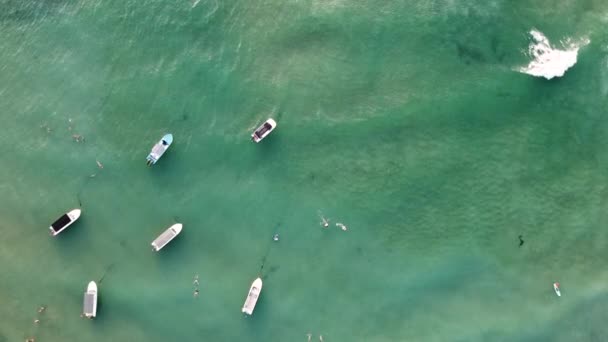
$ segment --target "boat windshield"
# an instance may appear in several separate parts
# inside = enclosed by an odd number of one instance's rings
[[[67,214],[63,214],[59,219],[54,222],[51,226],[54,231],[57,231],[64,227],[71,222],[71,220]]]
[[[272,128],[272,126],[268,123],[264,123],[264,125],[263,125],[255,132],[258,137],[260,137],[262,136]]]

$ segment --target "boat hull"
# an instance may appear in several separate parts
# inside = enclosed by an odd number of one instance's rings
[[[96,317],[98,296],[97,286],[95,282],[91,281],[88,285],[86,291],[84,295],[83,310],[83,315],[87,318],[92,319]]]
[[[244,304],[242,308],[242,312],[248,315],[252,315],[260,295],[262,288],[262,278],[258,278],[254,280],[251,286]]]
[[[56,236],[78,220],[81,215],[81,209],[73,209],[62,216],[49,226],[50,233],[52,236]]]
[[[251,137],[252,141],[258,143],[266,137],[275,129],[277,125],[275,121],[271,118],[268,119],[252,133]]]
[[[558,282],[553,284],[554,290],[555,292],[558,297],[561,297],[561,293]]]
[[[173,141],[173,137],[172,134],[166,134],[155,144],[146,158],[148,166],[154,165],[164,154],[168,149],[171,145]]]
[[[177,223],[168,228],[155,239],[151,244],[154,251],[158,252],[163,248],[170,242],[178,235],[180,234],[183,228],[183,224]]]

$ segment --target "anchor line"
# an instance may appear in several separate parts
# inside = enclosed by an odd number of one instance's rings
[[[263,269],[267,259],[270,253],[273,243],[271,240],[269,243],[265,253],[262,259],[262,261],[259,272],[260,276],[263,277]],[[278,229],[274,230],[277,231],[278,231]],[[280,222],[279,225],[280,227]]]
[[[108,273],[110,271],[111,271],[115,264],[116,263],[112,263],[108,266],[107,266],[98,282],[100,284],[102,283],[105,277]]]

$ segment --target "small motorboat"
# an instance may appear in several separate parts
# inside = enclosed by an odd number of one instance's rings
[[[83,315],[87,318],[91,319],[96,317],[98,296],[96,283],[92,280],[88,285],[87,289],[84,295],[83,308]]]
[[[558,297],[561,297],[560,286],[561,285],[557,282],[554,282],[553,285],[554,290]]]
[[[253,141],[257,143],[258,143],[263,139],[275,129],[277,125],[275,121],[271,118],[267,120],[253,132],[251,136]]]
[[[181,223],[177,223],[171,226],[156,238],[151,244],[154,250],[157,252],[160,250],[171,241],[182,231],[183,226]]]
[[[80,217],[81,213],[81,209],[74,209],[64,214],[58,219],[54,222],[53,222],[49,228],[52,236],[56,236],[57,235],[75,222]]]
[[[252,315],[254,309],[260,294],[262,287],[262,281],[259,277],[254,280],[251,286],[245,302],[242,309],[242,312],[248,315]]]
[[[172,134],[165,134],[160,141],[155,144],[146,159],[147,161],[147,165],[150,166],[156,163],[162,156],[170,146],[173,142],[173,138]]]

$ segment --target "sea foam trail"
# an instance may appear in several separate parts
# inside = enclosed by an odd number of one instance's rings
[[[570,39],[560,42],[565,50],[561,50],[552,47],[548,39],[540,32],[536,30],[531,30],[530,32],[533,41],[530,43],[528,53],[533,59],[526,67],[520,67],[517,71],[538,77],[543,77],[547,79],[551,79],[555,77],[561,77],[570,68],[576,64],[579,49],[589,43],[589,39],[585,38],[579,41],[575,42]]]

